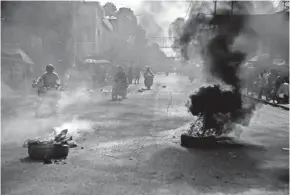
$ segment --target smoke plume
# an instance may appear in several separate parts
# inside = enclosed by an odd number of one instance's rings
[[[180,10],[184,10],[186,9],[188,5],[186,2],[180,1],[148,1],[144,1],[140,3],[140,5],[136,11],[136,15],[137,15],[141,26],[145,28],[147,32],[147,36],[152,37],[163,36],[167,37],[168,36],[168,32],[167,31],[171,23],[176,15],[179,15]]]
[[[203,116],[203,136],[206,130],[214,129],[216,134],[220,135],[228,131],[227,127],[232,124],[239,123],[243,123],[245,118],[254,111],[254,106],[251,105],[246,108],[243,103],[241,91],[241,82],[239,76],[239,72],[241,64],[246,58],[246,53],[238,50],[233,50],[232,48],[236,38],[243,34],[247,34],[251,33],[246,26],[248,18],[244,10],[247,10],[243,2],[236,2],[236,9],[245,14],[235,15],[231,15],[231,10],[224,8],[222,10],[218,10],[219,14],[213,16],[208,22],[208,24],[218,24],[213,35],[205,45],[203,49],[203,55],[205,62],[205,68],[209,76],[219,79],[223,83],[230,86],[231,90],[225,90],[219,85],[204,87],[200,88],[198,92],[190,96],[191,104],[189,110],[194,116]],[[180,42],[183,47],[189,44],[196,35],[199,29],[201,24],[206,22],[206,18],[202,15],[198,15],[189,19],[186,24],[182,35],[180,38]],[[187,58],[186,50],[182,50],[184,58]],[[249,6],[247,1],[247,6]]]

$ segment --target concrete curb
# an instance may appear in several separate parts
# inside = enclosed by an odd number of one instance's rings
[[[243,98],[244,97],[254,100],[254,101],[262,103],[268,105],[272,105],[270,106],[281,108],[285,110],[289,111],[289,107],[281,104],[278,104],[272,103],[268,101],[261,99],[256,98],[248,95],[243,94]]]

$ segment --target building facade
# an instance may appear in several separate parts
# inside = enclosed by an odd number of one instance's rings
[[[87,58],[85,57],[93,56],[96,58],[101,58],[104,53],[110,51],[110,41],[111,35],[113,31],[113,27],[107,18],[105,18],[105,13],[101,5],[97,2],[82,2],[78,7],[75,16],[75,25],[74,29],[75,37],[75,55],[80,59]]]

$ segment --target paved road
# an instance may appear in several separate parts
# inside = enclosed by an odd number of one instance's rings
[[[158,76],[152,90],[141,93],[136,92],[141,86],[135,86],[130,89],[129,99],[121,102],[111,102],[109,97],[95,95],[92,100],[83,96],[67,98],[65,102],[72,102],[73,106],[64,109],[62,115],[44,120],[34,120],[28,111],[22,118],[17,117],[12,121],[6,121],[2,129],[5,134],[4,144],[2,138],[2,176],[2,194],[56,195],[107,194],[125,195],[148,194],[191,194],[267,194],[288,194],[289,183],[284,181],[282,177],[288,173],[288,153],[281,148],[288,147],[289,112],[268,106],[263,106],[255,112],[250,126],[235,131],[239,141],[244,143],[244,148],[235,148],[231,147],[208,150],[189,150],[179,147],[179,137],[193,117],[188,114],[183,102],[188,99],[188,91],[196,89],[197,85],[188,83],[185,77],[172,76],[168,77]],[[30,162],[26,159],[27,149],[20,147],[24,139],[29,136],[42,135],[56,125],[63,125],[67,127],[83,148],[79,147],[71,150],[66,164],[60,165],[56,164],[46,165],[40,163]]]

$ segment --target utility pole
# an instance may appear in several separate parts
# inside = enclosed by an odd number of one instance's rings
[[[232,1],[230,2],[231,4],[231,15],[233,15],[234,3],[236,2]]]
[[[217,4],[217,0],[214,0],[214,17],[216,14]]]
[[[75,57],[76,53],[76,40],[75,35],[76,31],[75,33],[76,25],[75,19],[76,11],[75,13],[76,9],[76,2],[73,1],[72,4],[73,2],[73,60],[74,66],[76,66],[76,62],[74,61],[76,61]]]

